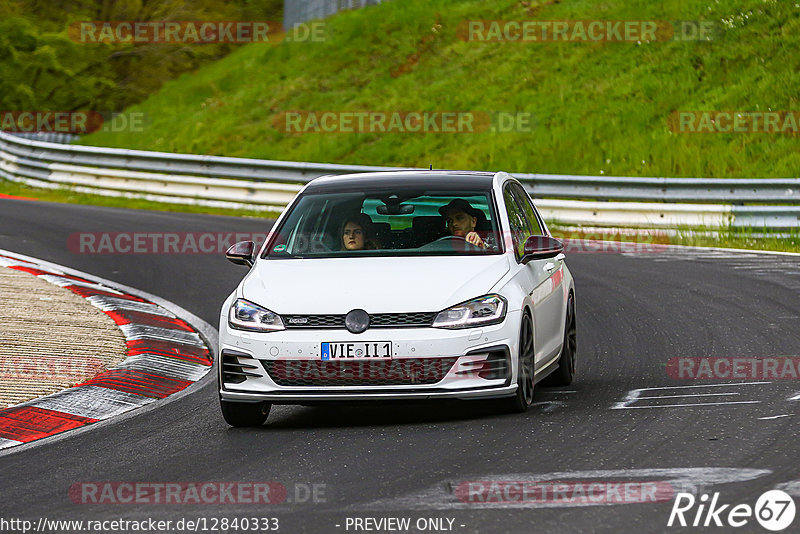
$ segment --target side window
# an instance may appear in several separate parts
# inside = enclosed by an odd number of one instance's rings
[[[512,240],[517,260],[521,258],[524,252],[524,244],[526,239],[530,234],[525,215],[517,203],[513,195],[509,186],[504,187],[504,201],[509,218]]]
[[[513,193],[524,212],[532,233],[531,235],[544,235],[544,233],[529,196],[523,188],[517,184],[511,184],[510,186]]]
[[[337,231],[330,235],[325,232],[326,226],[332,226],[331,216],[333,211],[332,203],[327,200],[313,202],[309,210],[301,214],[298,222],[290,236],[287,250],[292,254],[301,254],[311,252],[318,253],[326,250],[325,240],[329,241],[326,248],[332,247]]]

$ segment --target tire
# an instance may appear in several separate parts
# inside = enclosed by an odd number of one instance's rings
[[[255,427],[260,426],[267,420],[272,404],[267,402],[257,403],[248,403],[238,402],[220,401],[221,411],[225,420],[230,426],[237,427]]]
[[[526,412],[532,403],[535,392],[534,367],[533,325],[530,316],[526,313],[523,317],[520,333],[519,354],[519,370],[517,383],[518,387],[514,396],[504,399],[506,411],[513,413],[521,413]]]
[[[570,385],[573,381],[575,374],[577,347],[577,337],[575,311],[574,297],[571,293],[568,299],[565,326],[564,342],[558,366],[556,370],[542,381],[542,385],[550,387],[566,386]]]

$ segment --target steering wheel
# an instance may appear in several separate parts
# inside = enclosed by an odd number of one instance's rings
[[[452,243],[453,247],[463,247],[464,250],[482,250],[481,248],[469,242],[464,237],[453,235],[445,235],[419,248],[439,248],[434,245],[441,244]]]

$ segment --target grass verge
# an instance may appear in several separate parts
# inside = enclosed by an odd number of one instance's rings
[[[274,219],[279,215],[280,211],[243,210],[179,204],[156,202],[139,198],[110,197],[76,192],[66,187],[52,189],[32,187],[0,178],[0,195],[4,195],[53,202],[123,208],[175,212],[184,213],[194,213],[243,217]]]
[[[602,230],[569,228],[550,225],[550,229],[555,237],[576,240],[582,240],[587,243],[594,241],[619,241],[638,245],[643,250],[655,250],[662,245],[675,245],[699,247],[708,247],[800,253],[800,230],[796,230],[780,235],[766,235],[771,232],[766,229],[725,227],[721,228],[693,228],[685,227],[675,230],[652,229],[648,230],[619,228]],[[592,246],[587,244],[582,247],[588,249]]]

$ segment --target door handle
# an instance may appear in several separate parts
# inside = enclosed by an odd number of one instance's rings
[[[551,272],[558,266],[556,265],[565,260],[565,256],[562,252],[553,258],[553,261],[547,262],[544,266],[545,271]]]

